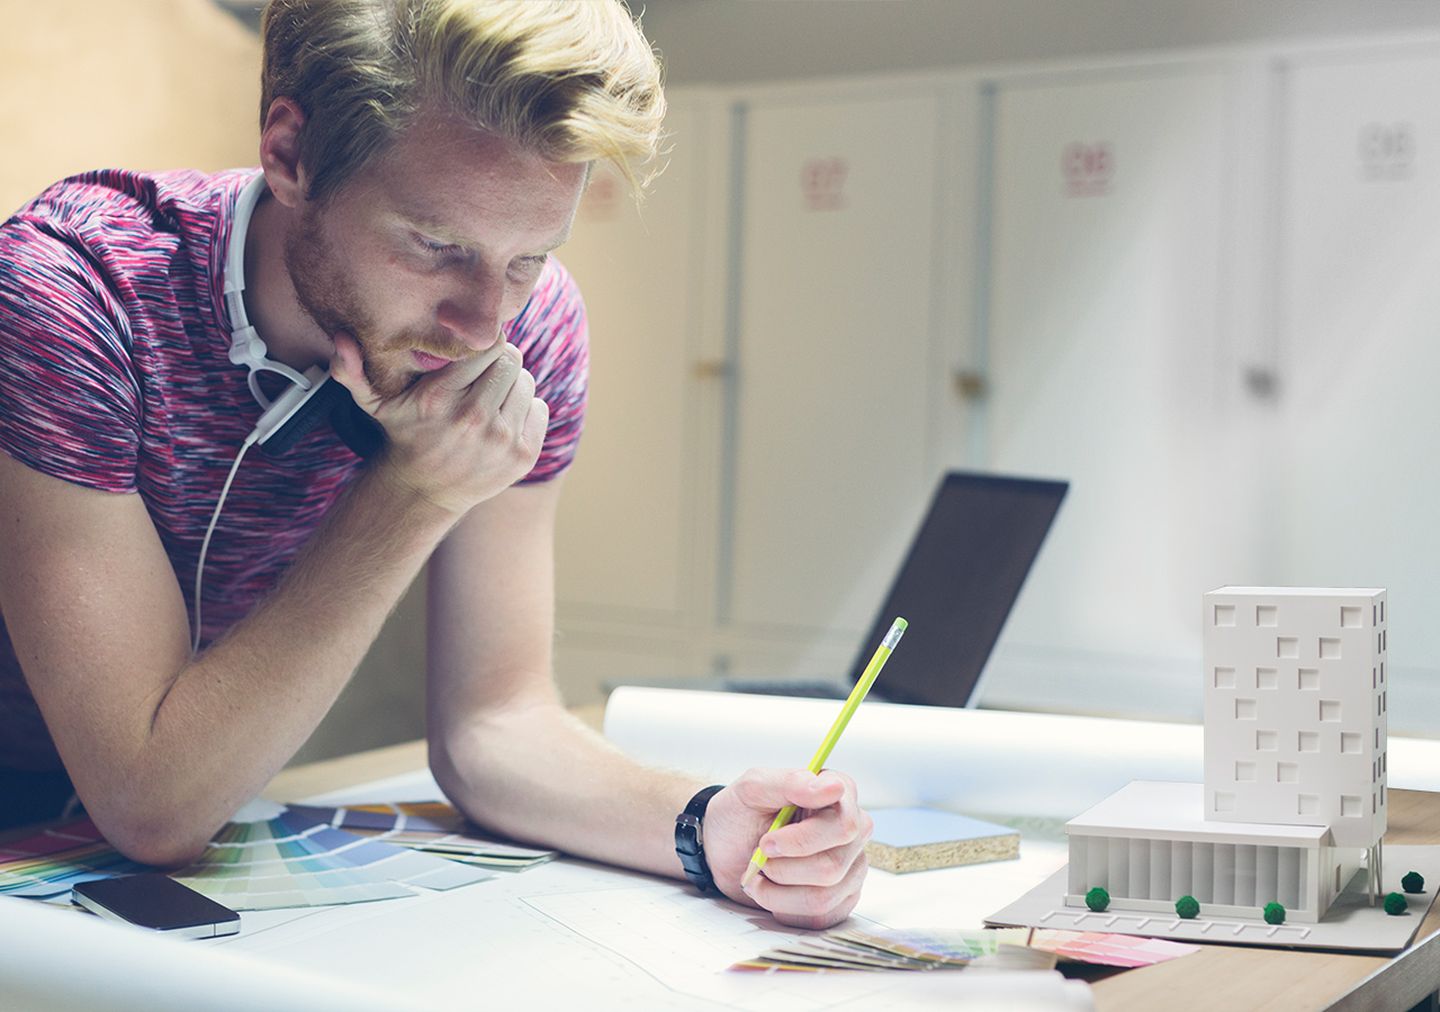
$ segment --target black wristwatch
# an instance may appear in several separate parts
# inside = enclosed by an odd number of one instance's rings
[[[675,849],[688,879],[703,893],[718,892],[705,855],[702,830],[704,815],[713,796],[722,790],[725,785],[715,785],[703,789],[694,795],[682,813],[676,816],[675,837]]]

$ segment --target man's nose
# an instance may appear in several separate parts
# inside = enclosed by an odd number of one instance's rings
[[[436,309],[436,322],[472,351],[482,351],[490,347],[499,339],[504,286],[488,279],[472,278],[466,284],[443,299]]]

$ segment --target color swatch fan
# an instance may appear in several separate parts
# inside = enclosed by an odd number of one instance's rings
[[[1153,965],[1197,952],[1201,947],[1162,940],[1091,932],[1021,929],[957,930],[877,929],[839,928],[817,936],[803,937],[732,966],[732,970],[788,971],[883,970],[927,971],[972,968],[992,970],[1040,970],[1053,968],[1058,961],[1130,968]]]
[[[150,867],[128,860],[105,841],[89,819],[80,819],[27,835],[23,831],[7,840],[0,837],[0,895],[69,902],[70,887],[81,882],[149,871]]]
[[[386,843],[444,856],[452,861],[511,871],[520,871],[555,858],[555,851],[522,847],[485,838],[452,806],[443,802],[402,802],[398,803],[358,805],[338,808],[292,805],[289,810],[349,832],[373,837]]]
[[[490,878],[489,872],[333,828],[328,823],[269,802],[252,802],[219,831],[196,863],[173,874],[176,879],[232,909],[240,911],[344,904],[414,895],[416,888],[446,890]],[[71,886],[78,882],[152,870],[126,859],[104,841],[92,823],[86,819],[51,827],[26,837],[0,843],[0,894],[67,902]]]

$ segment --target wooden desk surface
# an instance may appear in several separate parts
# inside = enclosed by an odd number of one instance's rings
[[[1422,924],[1415,943],[1397,958],[1207,944],[1199,953],[1156,966],[1119,972],[1092,980],[1098,1010],[1169,1010],[1258,1009],[1290,1012],[1302,1009],[1408,1009],[1435,993],[1440,984],[1440,907],[1438,903]],[[264,796],[288,801],[422,768],[427,759],[423,740],[287,769],[273,779]],[[1440,844],[1440,793],[1394,790],[1389,792],[1389,829],[1384,841],[1393,844]],[[598,727],[604,707],[598,706],[576,710],[587,722]]]

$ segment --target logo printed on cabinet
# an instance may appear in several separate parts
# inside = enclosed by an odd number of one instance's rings
[[[621,200],[622,187],[618,178],[609,170],[601,169],[595,172],[587,187],[581,200],[580,211],[582,218],[593,221],[611,221],[617,217]]]
[[[1088,143],[1078,141],[1067,144],[1063,149],[1060,162],[1062,171],[1064,193],[1071,197],[1090,197],[1105,196],[1111,192],[1115,163],[1111,144],[1107,141]]]
[[[1416,147],[1413,124],[1402,121],[1388,124],[1373,122],[1360,127],[1357,149],[1361,179],[1370,182],[1397,181],[1413,178]]]
[[[840,156],[809,157],[802,165],[800,173],[800,185],[805,208],[810,211],[833,211],[842,209],[846,204],[845,186],[848,174],[848,161]]]

